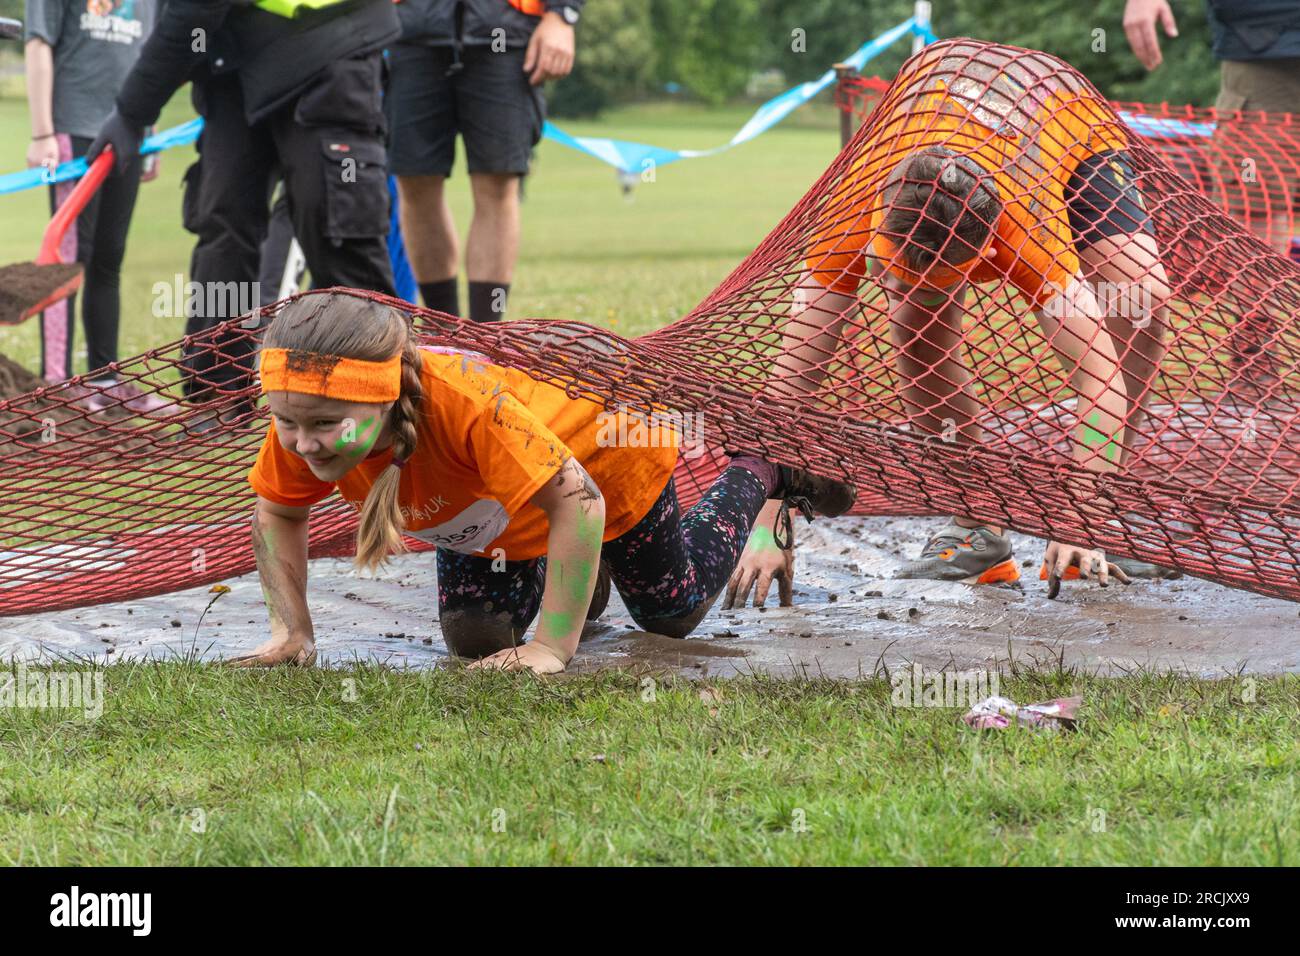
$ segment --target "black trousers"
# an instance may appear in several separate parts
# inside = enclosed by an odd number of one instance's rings
[[[118,360],[120,313],[120,279],[128,232],[136,202],[142,169],[141,157],[137,156],[128,160],[123,174],[109,176],[91,198],[75,223],[76,261],[84,265],[84,276],[80,294],[82,318],[87,350],[87,372],[93,372]],[[63,381],[74,374],[75,313],[78,298],[75,294],[43,312],[40,323],[42,352],[41,375],[51,382]],[[75,182],[50,186],[50,206],[52,215]],[[83,156],[92,142],[88,137],[70,136],[71,158]]]
[[[204,75],[194,79],[194,106],[206,121],[198,144],[199,160],[185,173],[184,226],[199,237],[191,261],[191,280],[199,286],[187,304],[186,335],[198,335],[259,305],[258,286],[262,244],[268,232],[270,190],[276,175],[282,178],[293,231],[303,249],[314,287],[344,286],[396,294],[387,247],[389,212],[382,100],[384,69],[382,55],[377,53],[331,64],[305,92],[253,126],[247,122],[239,79],[233,75]],[[201,335],[184,355],[185,395],[196,402],[220,397],[216,390],[236,390],[250,385],[255,340],[239,326],[225,335]]]

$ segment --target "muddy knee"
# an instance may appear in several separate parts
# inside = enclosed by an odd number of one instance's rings
[[[444,639],[450,653],[457,657],[477,659],[520,644],[526,626],[517,625],[508,611],[493,612],[482,610],[451,610],[440,614],[440,624]]]
[[[703,602],[693,610],[684,614],[670,617],[649,617],[633,614],[634,621],[645,631],[679,639],[688,637],[699,624],[708,612],[717,596],[712,600]]]

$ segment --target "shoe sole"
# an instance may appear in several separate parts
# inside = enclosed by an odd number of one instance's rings
[[[960,577],[961,572],[953,569],[950,564],[942,567],[951,573],[930,575],[921,573],[902,575],[897,575],[895,579],[912,580],[930,580],[971,585],[1020,586],[1020,568],[1014,558],[1009,558],[977,574]]]
[[[1016,585],[1020,580],[1020,567],[1013,557],[1008,559],[977,575],[964,579],[962,583],[986,585]]]

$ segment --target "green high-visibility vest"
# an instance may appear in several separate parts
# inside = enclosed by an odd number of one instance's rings
[[[319,9],[345,2],[347,0],[258,0],[254,5],[270,13],[288,18],[292,18],[304,9]]]

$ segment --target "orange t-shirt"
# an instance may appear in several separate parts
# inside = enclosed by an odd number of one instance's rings
[[[882,192],[886,180],[904,156],[939,145],[968,158],[986,172],[1004,204],[992,237],[993,257],[968,269],[944,270],[947,285],[964,277],[973,282],[1009,281],[1032,307],[1039,307],[1065,288],[1080,269],[1067,214],[1066,185],[1079,162],[1095,153],[1127,147],[1125,130],[1106,105],[1089,92],[1073,70],[1057,59],[1004,46],[960,40],[933,45],[897,78],[869,121],[878,127],[820,215],[822,223],[805,262],[818,282],[834,291],[853,295],[865,274],[867,255],[889,264],[890,272],[913,285],[919,278],[892,260],[892,244],[878,233],[885,212]]]
[[[603,414],[602,405],[583,399],[570,399],[562,388],[532,378],[522,371],[490,364],[485,355],[422,347],[423,413],[417,423],[417,446],[400,477],[399,501],[408,534],[441,547],[469,554],[503,551],[508,560],[528,560],[545,554],[549,524],[543,511],[528,502],[556,473],[574,455],[602,491],[606,508],[605,541],[627,532],[645,515],[666,486],[677,460],[676,433],[618,425],[625,412]],[[323,500],[337,487],[342,498],[359,510],[372,484],[394,455],[391,446],[362,460],[336,484],[316,479],[303,459],[281,446],[273,420],[247,480],[258,495],[280,504],[303,507]]]

